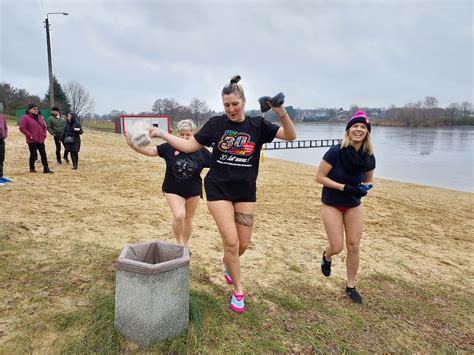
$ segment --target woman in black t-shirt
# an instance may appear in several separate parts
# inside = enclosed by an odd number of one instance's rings
[[[175,149],[167,143],[159,145],[155,147],[139,147],[133,144],[132,140],[127,135],[127,143],[134,150],[142,154],[149,156],[161,156],[166,162],[166,172],[162,187],[162,190],[172,212],[173,216],[172,227],[174,235],[178,244],[187,245],[192,231],[192,220],[199,201],[202,196],[202,180],[200,174],[204,167],[209,167],[210,157],[210,153],[205,147],[191,154],[184,153]],[[177,123],[178,136],[186,140],[190,140],[193,136],[196,128],[194,124],[191,120],[183,120]]]
[[[322,196],[322,217],[329,243],[323,254],[321,265],[322,272],[327,278],[331,274],[331,257],[342,252],[345,231],[347,254],[346,264],[347,272],[347,279],[346,292],[350,299],[357,303],[362,303],[362,297],[355,288],[355,284],[359,263],[359,248],[363,227],[363,220],[361,204],[360,200],[372,186],[375,162],[370,136],[371,126],[365,112],[359,111],[347,122],[345,134],[341,144],[330,148],[321,161],[316,174],[316,181],[323,185]]]
[[[261,148],[264,143],[273,141],[274,137],[285,140],[293,140],[297,137],[295,128],[283,106],[271,108],[280,117],[281,127],[267,121],[262,117],[251,117],[245,115],[245,96],[242,88],[238,83],[240,76],[236,76],[222,89],[222,97],[225,113],[221,116],[212,117],[192,139],[184,140],[174,136],[158,128],[150,128],[150,135],[162,137],[175,148],[188,153],[198,151],[204,146],[210,146],[214,143],[210,169],[205,179],[205,186],[208,208],[216,223],[222,238],[224,247],[224,277],[229,284],[233,284],[234,290],[231,299],[230,308],[236,312],[241,313],[245,312],[244,297],[240,274],[240,256],[244,253],[250,242],[252,231],[256,201],[256,182]]]

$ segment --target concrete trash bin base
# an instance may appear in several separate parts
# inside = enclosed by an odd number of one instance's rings
[[[189,317],[189,251],[188,247],[161,241],[150,242],[128,245],[124,247],[117,261],[115,303],[115,327],[123,335],[129,339],[146,346],[156,341],[163,340],[177,335],[188,327]]]

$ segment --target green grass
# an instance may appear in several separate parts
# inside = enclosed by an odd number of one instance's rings
[[[115,132],[115,126],[114,122],[105,121],[97,120],[83,120],[82,125],[86,128],[103,131]]]
[[[381,273],[362,275],[358,287],[364,297],[364,306],[353,304],[345,297],[342,283],[339,291],[331,291],[321,286],[312,287],[305,283],[303,276],[283,279],[271,287],[247,290],[247,312],[241,316],[228,309],[230,289],[224,282],[213,282],[205,266],[192,265],[189,324],[188,329],[177,337],[156,343],[146,348],[124,339],[114,328],[115,261],[119,252],[76,242],[68,244],[67,257],[55,258],[54,242],[24,237],[17,231],[23,240],[17,240],[0,233],[0,257],[10,260],[0,272],[5,287],[9,292],[2,304],[7,318],[16,319],[14,334],[3,343],[1,353],[35,352],[60,353],[174,353],[245,352],[249,353],[292,352],[308,353],[324,352],[471,352],[474,339],[472,328],[473,301],[470,294],[445,284],[414,283]],[[28,258],[41,249],[45,255],[43,260]],[[72,300],[74,305],[67,307],[61,306],[67,300]],[[42,348],[37,345],[43,338]]]

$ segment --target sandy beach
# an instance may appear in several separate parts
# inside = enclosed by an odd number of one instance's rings
[[[50,135],[45,143],[53,175],[43,174],[40,164],[35,175],[28,172],[28,148],[17,127],[10,126],[10,134],[6,141],[5,175],[15,181],[0,187],[0,241],[16,244],[30,266],[41,271],[52,257],[56,261],[70,257],[75,245],[92,249],[103,248],[119,254],[125,244],[159,239],[173,242],[170,223],[171,213],[161,191],[165,168],[164,160],[142,156],[131,150],[122,136],[88,130],[84,133],[78,171],[71,171],[71,165],[56,165],[54,157],[54,143]],[[446,284],[472,295],[473,278],[474,194],[379,179],[375,178],[375,187],[363,201],[365,222],[358,279],[380,272],[415,283]],[[293,275],[310,285],[322,285],[338,293],[345,280],[344,252],[336,258],[332,278],[321,277],[319,264],[326,237],[320,215],[321,186],[314,181],[315,167],[267,158],[261,164],[258,181],[256,222],[251,246],[242,259],[243,285],[251,295]],[[222,244],[216,228],[203,199],[197,210],[190,246],[193,254],[191,268],[195,265],[207,269],[212,281],[222,282]],[[0,345],[14,337],[20,317],[35,310],[30,297],[21,292],[21,281],[3,274],[0,304],[4,310],[0,326]],[[81,295],[78,291],[77,299],[56,294],[49,295],[54,301],[55,307],[74,308],[80,306]],[[79,270],[72,268],[70,272],[79,274],[86,289],[94,283],[85,269]],[[2,252],[2,264],[10,262],[8,253]],[[370,299],[370,290],[363,290],[363,294]],[[28,247],[33,240],[35,247]],[[88,255],[77,255],[82,259]]]

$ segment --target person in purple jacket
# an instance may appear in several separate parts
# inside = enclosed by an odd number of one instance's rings
[[[30,153],[29,162],[30,172],[35,174],[35,162],[38,157],[37,152],[39,151],[43,168],[43,173],[50,174],[54,172],[49,169],[44,141],[46,138],[47,127],[43,118],[38,112],[38,107],[34,104],[30,104],[21,119],[19,128],[26,138]]]
[[[1,111],[0,112],[0,186],[8,182],[11,182],[11,180],[3,176],[3,167],[5,156],[5,139],[7,138],[8,132],[8,128],[6,124],[6,120],[4,115],[3,114],[3,107],[0,107]]]

